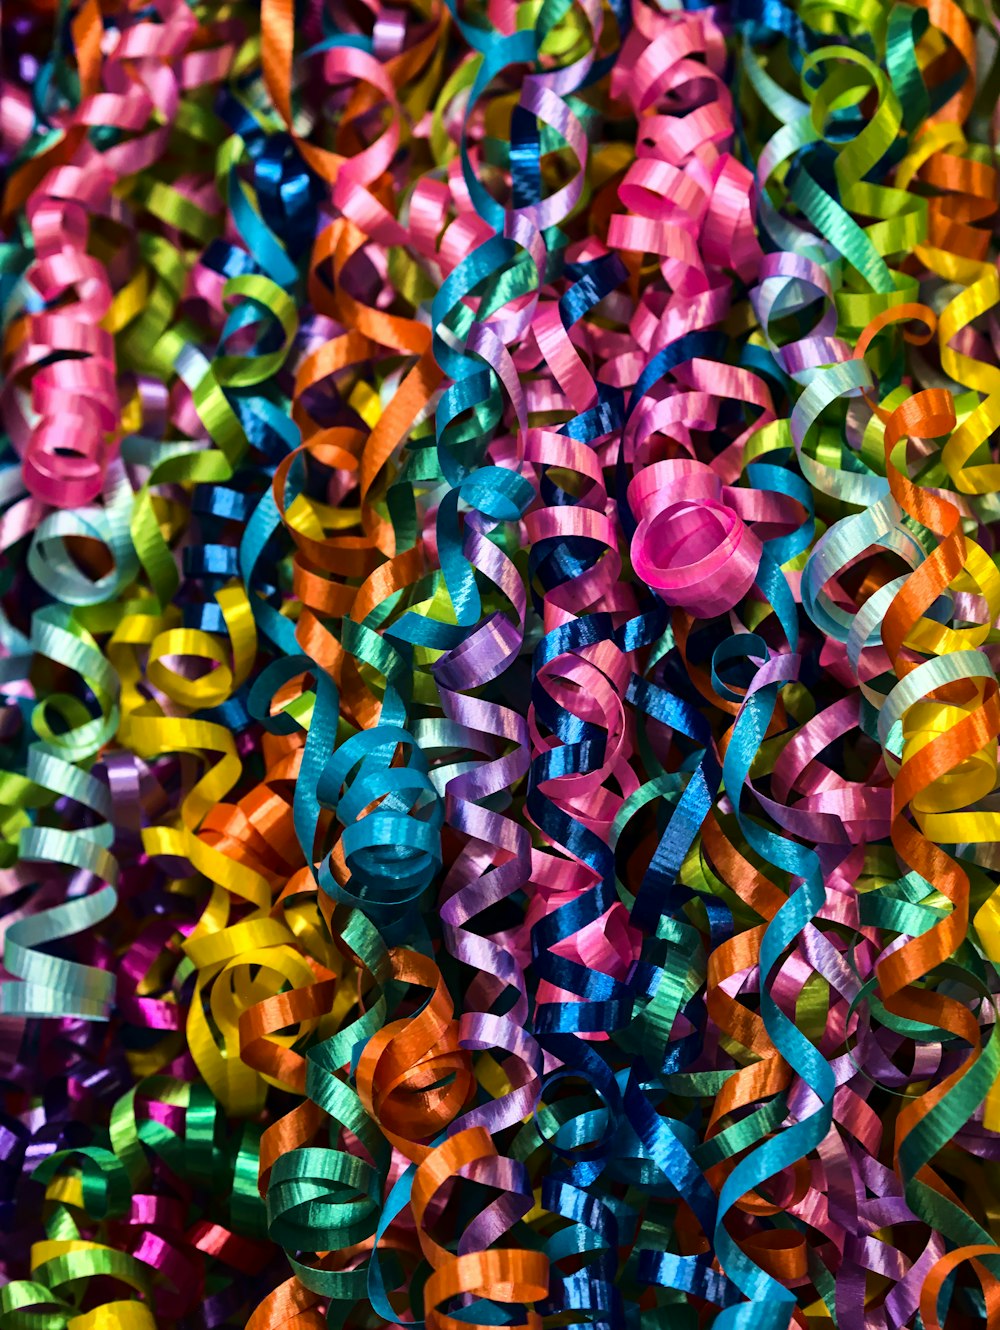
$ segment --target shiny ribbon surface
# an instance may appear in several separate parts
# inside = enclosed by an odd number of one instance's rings
[[[972,0],[684,0],[299,0],[16,0],[0,14],[0,937],[0,1330],[373,1330],[377,1327],[669,1330],[1000,1330],[1000,455],[999,24]]]

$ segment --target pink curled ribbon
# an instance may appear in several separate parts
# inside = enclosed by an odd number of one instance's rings
[[[771,496],[723,485],[711,467],[690,459],[660,461],[640,471],[629,485],[628,500],[639,523],[632,540],[631,553],[635,573],[669,604],[701,617],[711,617],[731,610],[753,586],[762,553],[762,544],[747,524],[751,516],[763,517],[762,500]]]

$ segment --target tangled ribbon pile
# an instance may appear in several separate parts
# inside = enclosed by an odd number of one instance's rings
[[[643,0],[232,0],[12,0],[2,15],[0,114],[2,356],[0,490],[0,1330],[284,1330],[511,1327],[521,1330],[941,1330],[1000,1325],[1000,306],[1000,20],[972,0],[737,0],[685,8]]]

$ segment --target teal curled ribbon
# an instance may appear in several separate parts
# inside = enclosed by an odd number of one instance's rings
[[[113,837],[111,799],[107,786],[87,769],[101,748],[116,733],[118,721],[118,679],[91,635],[78,624],[71,609],[52,605],[35,612],[30,642],[33,651],[75,671],[85,683],[101,712],[94,717],[83,703],[68,694],[49,694],[33,709],[32,724],[39,741],[28,750],[27,780],[35,789],[33,821],[20,832],[19,854],[23,861],[67,869],[104,885],[86,894],[12,923],[5,936],[4,965],[15,978],[0,986],[0,1013],[40,1016],[74,1016],[92,1021],[108,1018],[114,998],[114,974],[97,967],[49,955],[42,949],[48,943],[82,933],[109,917],[116,906],[118,865],[111,851]],[[68,799],[98,819],[95,825],[49,826],[40,821],[46,807],[58,798]]]
[[[827,1061],[776,1004],[767,983],[796,938],[822,907],[826,894],[820,862],[815,852],[771,831],[745,815],[738,792],[745,788],[753,761],[769,725],[781,689],[795,678],[797,656],[772,656],[763,640],[751,634],[740,642],[745,660],[760,664],[738,714],[723,762],[723,780],[732,797],[737,820],[749,845],[767,861],[790,875],[797,884],[766,928],[760,950],[761,1013],[775,1049],[814,1094],[818,1105],[808,1116],[784,1128],[749,1152],[730,1172],[719,1196],[714,1246],[725,1271],[752,1302],[724,1309],[715,1323],[724,1330],[738,1330],[747,1326],[787,1327],[795,1301],[794,1294],[753,1263],[732,1240],[724,1224],[725,1216],[741,1197],[808,1154],[822,1142],[831,1124],[835,1079]]]

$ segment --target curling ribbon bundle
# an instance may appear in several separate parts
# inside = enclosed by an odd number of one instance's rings
[[[382,1326],[621,1330],[941,1330],[1000,1325],[1000,457],[999,24],[972,0],[731,0],[713,7],[593,0],[13,2],[0,17],[0,425],[0,1330],[372,1330]]]

